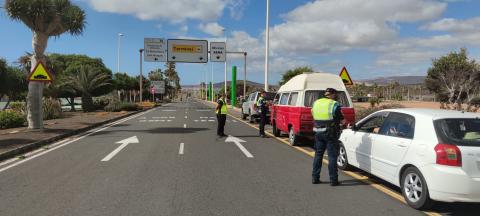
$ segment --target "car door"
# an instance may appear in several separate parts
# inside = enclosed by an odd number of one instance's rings
[[[385,117],[389,113],[385,112],[381,112],[373,115],[361,121],[355,126],[354,130],[348,130],[344,131],[348,134],[342,135],[342,141],[346,149],[349,162],[353,165],[359,168],[368,172],[372,172],[371,160],[373,139],[375,139],[383,124]]]
[[[383,125],[373,144],[372,167],[379,172],[375,174],[392,183],[395,182],[396,174],[400,168],[403,159],[413,139],[415,126],[415,119],[413,116],[406,114],[394,112],[390,112]]]
[[[242,108],[243,114],[248,114],[248,106],[250,98],[248,95],[244,100],[244,102],[242,104]]]

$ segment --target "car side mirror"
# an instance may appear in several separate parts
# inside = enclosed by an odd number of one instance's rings
[[[351,129],[353,131],[357,131],[358,129],[355,124],[348,123],[350,124],[347,125],[347,129]]]

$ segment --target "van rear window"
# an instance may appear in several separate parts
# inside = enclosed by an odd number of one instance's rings
[[[306,91],[305,95],[304,106],[307,107],[312,107],[313,103],[317,100],[324,97],[325,91],[323,90],[309,90],[311,91]],[[351,107],[345,92],[341,91],[337,91],[337,96],[336,101],[338,101],[342,107]]]
[[[475,119],[472,118],[468,119],[442,119],[434,121],[435,128],[437,135],[440,139],[440,141],[449,144],[464,146],[480,146],[480,119]]]

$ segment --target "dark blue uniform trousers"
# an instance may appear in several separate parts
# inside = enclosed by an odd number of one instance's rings
[[[322,165],[322,160],[326,149],[328,153],[328,159],[329,163],[328,165],[330,181],[334,182],[338,181],[337,156],[338,158],[338,140],[333,139],[328,137],[326,132],[315,132],[315,155],[313,165],[312,177],[318,179],[320,176]]]

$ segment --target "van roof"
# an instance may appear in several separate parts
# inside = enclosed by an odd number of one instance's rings
[[[327,88],[334,88],[337,90],[345,91],[346,87],[341,79],[338,75],[327,73],[313,72],[315,73],[306,73],[298,75],[289,80],[288,82],[281,86],[278,92],[293,91],[297,91],[306,90],[310,89],[323,90]]]

